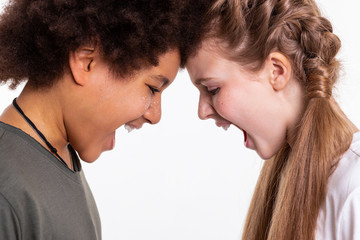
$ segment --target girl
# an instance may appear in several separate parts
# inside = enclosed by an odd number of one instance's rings
[[[101,239],[100,221],[95,202],[82,171],[78,156],[85,162],[94,162],[103,151],[110,150],[115,146],[115,130],[125,124],[128,129],[139,129],[144,123],[155,124],[159,122],[161,115],[161,94],[174,80],[181,62],[181,56],[191,44],[192,22],[207,9],[203,6],[194,9],[196,14],[187,8],[184,1],[140,0],[121,1],[71,0],[43,1],[39,0],[13,0],[5,9],[0,18],[0,83],[9,83],[13,89],[22,81],[28,81],[20,95],[0,116],[0,239],[73,239],[80,240]],[[179,34],[185,29],[184,35]]]
[[[202,119],[214,118],[217,126],[227,128],[231,123],[244,132],[245,146],[256,151],[264,159],[270,159],[265,162],[256,187],[244,229],[243,238],[247,240],[332,239],[358,239],[360,235],[360,217],[358,209],[360,205],[360,134],[352,122],[344,115],[332,95],[333,87],[338,77],[339,63],[335,58],[340,46],[340,40],[332,31],[332,24],[323,17],[313,0],[217,0],[203,21],[199,31],[203,36],[187,62],[186,66],[193,83],[200,91],[198,115]]]

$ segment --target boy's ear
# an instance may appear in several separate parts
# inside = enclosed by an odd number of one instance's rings
[[[281,53],[277,52],[271,52],[266,60],[270,65],[271,72],[270,83],[274,90],[278,91],[284,89],[287,85],[290,80],[292,72],[292,69],[291,64],[287,57]]]
[[[94,61],[95,55],[96,53],[95,48],[90,47],[82,46],[69,54],[69,62],[70,70],[73,76],[75,83],[82,86],[82,85],[86,84],[87,80],[87,79],[92,71],[95,63]]]

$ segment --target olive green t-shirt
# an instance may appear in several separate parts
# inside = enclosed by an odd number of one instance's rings
[[[69,144],[69,148],[75,171],[69,169],[39,143],[21,130],[4,123],[0,121],[0,239],[13,240],[17,239],[26,240],[101,240],[101,229],[98,211],[93,196],[83,173],[78,156]]]

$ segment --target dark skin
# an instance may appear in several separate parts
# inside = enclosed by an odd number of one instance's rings
[[[110,150],[114,147],[115,130],[125,124],[135,128],[140,128],[144,123],[155,124],[159,122],[161,117],[161,93],[175,79],[180,63],[180,55],[178,49],[171,50],[159,57],[159,65],[155,67],[145,67],[129,78],[116,77],[110,73],[108,66],[96,47],[85,46],[71,53],[69,59],[70,72],[65,73],[52,87],[39,90],[27,84],[17,100],[18,104],[52,145],[57,149],[59,154],[70,168],[72,168],[71,161],[67,146],[69,141],[85,162],[94,162],[103,151]],[[50,151],[44,142],[15,109],[11,104],[0,116],[1,121],[21,129]]]

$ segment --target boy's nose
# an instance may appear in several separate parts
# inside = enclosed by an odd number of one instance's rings
[[[153,97],[153,99],[150,106],[146,111],[144,115],[144,118],[147,119],[150,124],[156,124],[160,121],[161,117],[161,96],[159,95],[160,96]]]

